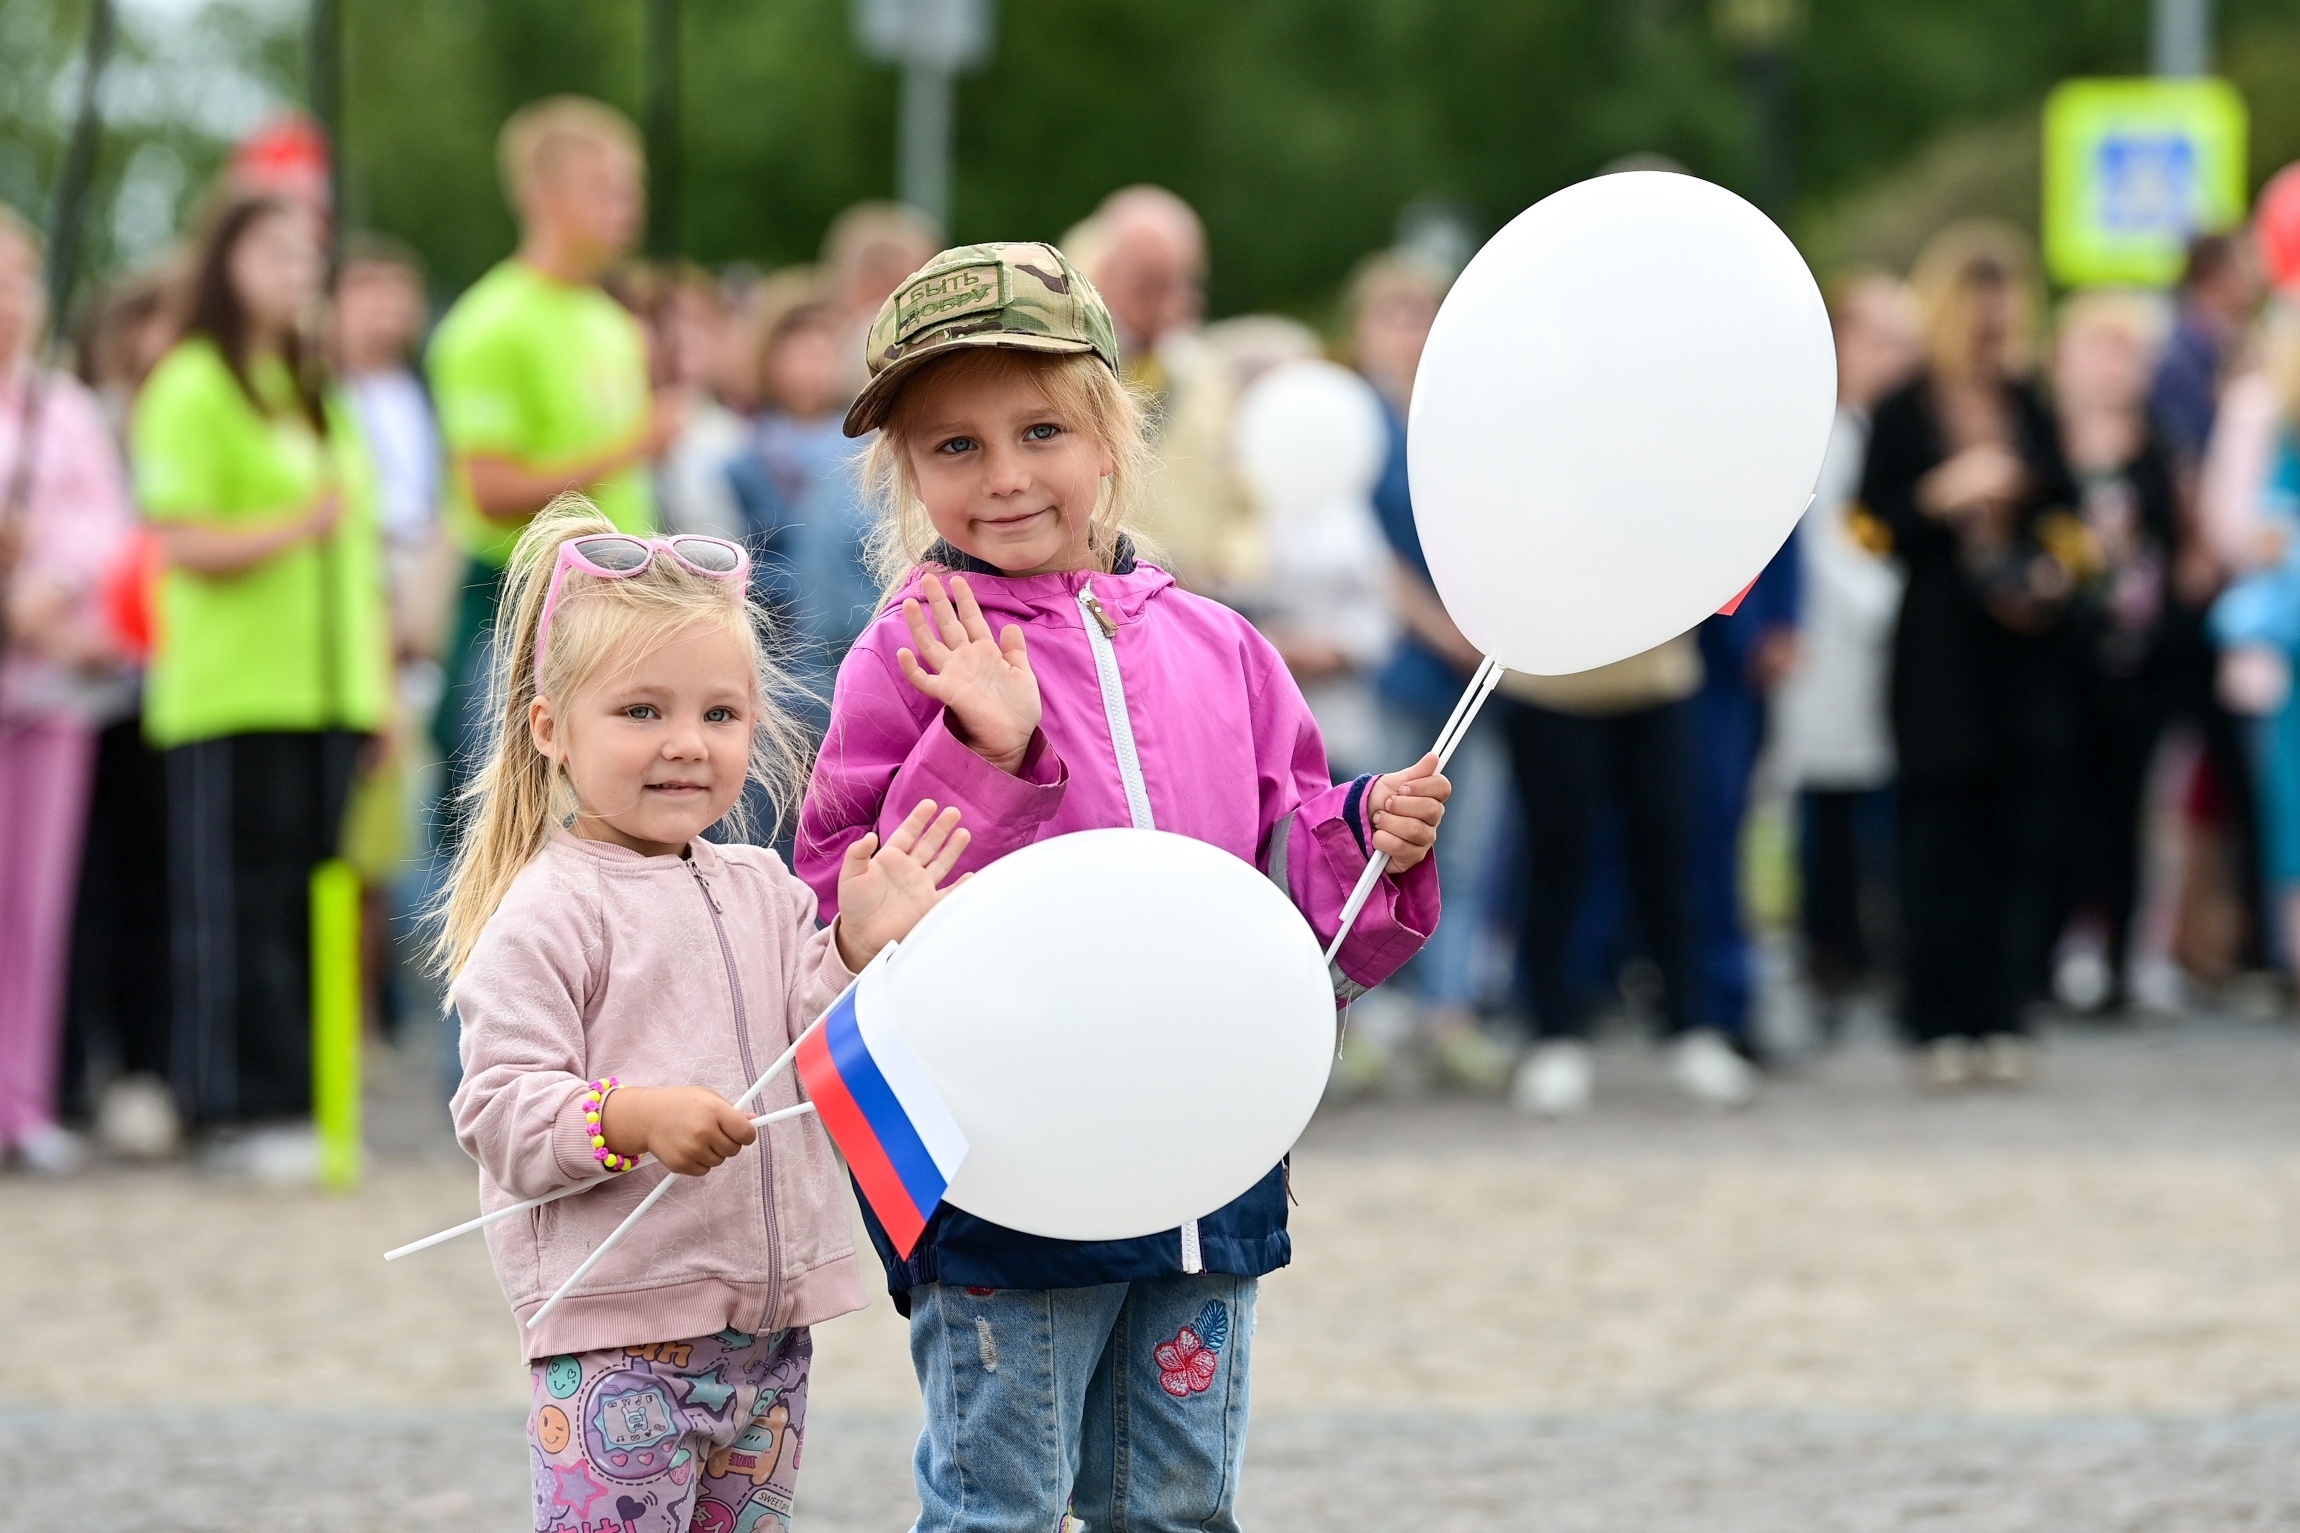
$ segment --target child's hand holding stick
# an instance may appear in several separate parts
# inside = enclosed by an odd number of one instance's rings
[[[1375,786],[1376,795],[1388,784],[1390,792],[1372,800],[1368,808],[1376,812],[1372,844],[1375,853],[1345,905],[1334,936],[1323,956],[1332,965],[1379,878],[1393,863],[1393,852],[1408,853],[1412,859],[1401,866],[1410,867],[1426,856],[1433,845],[1445,797],[1450,796],[1450,785],[1440,774],[1506,670],[1489,656],[1480,663],[1429,755],[1406,772],[1383,777]],[[1434,801],[1437,818],[1425,818],[1425,806]],[[1399,786],[1420,785],[1401,795]],[[1383,813],[1395,815],[1388,823],[1380,822]],[[1444,792],[1433,791],[1442,783]]]
[[[936,816],[934,802],[920,802],[881,848],[875,836],[865,836],[851,849],[841,875],[841,914],[837,936],[843,962],[857,972],[912,929],[918,920],[956,886],[940,887],[970,840],[954,806]],[[814,1110],[809,1102],[753,1118],[743,1113],[796,1056],[795,1041],[730,1105],[702,1087],[622,1088],[609,1094],[602,1116],[602,1135],[618,1153],[658,1160],[681,1175],[701,1175],[755,1140],[757,1128]],[[601,1183],[588,1180],[498,1209],[385,1254],[386,1261],[409,1255]],[[602,1255],[671,1182],[668,1177],[593,1256]]]
[[[1407,770],[1378,777],[1367,794],[1372,849],[1389,859],[1388,871],[1405,873],[1430,855],[1452,786],[1442,772],[1434,750]]]

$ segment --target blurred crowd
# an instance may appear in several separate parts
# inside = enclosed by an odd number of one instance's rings
[[[838,661],[880,600],[865,557],[874,522],[841,417],[863,382],[863,337],[878,306],[944,239],[915,209],[869,202],[832,222],[815,263],[775,271],[632,259],[645,208],[640,140],[610,108],[560,97],[518,113],[499,148],[519,246],[438,314],[421,259],[389,238],[333,228],[322,175],[268,173],[280,154],[237,159],[177,255],[107,284],[51,338],[36,229],[0,215],[0,1149],[36,1170],[190,1147],[224,1170],[308,1175],[311,1050],[308,880],[323,859],[348,858],[368,889],[366,966],[374,1028],[426,1039],[441,999],[420,965],[424,913],[455,835],[504,561],[523,521],[565,486],[583,486],[617,524],[741,538],[819,724]],[[1575,677],[1510,676],[1453,759],[1441,929],[1399,981],[1353,1006],[1337,1091],[1443,1083],[1558,1115],[1593,1100],[1592,1029],[1624,1016],[1653,1029],[1690,1096],[1739,1105],[1786,1050],[1824,1046],[1863,1006],[1895,1016],[1929,1087],[2026,1082],[2041,1010],[2167,1009],[2300,961],[2300,541],[2300,296],[2278,303],[2248,232],[2198,238],[2177,293],[2077,292],[2050,306],[2023,234],[1972,222],[1941,231],[1907,273],[1855,270],[1830,280],[1840,405],[1816,496],[1797,532],[1733,610],[1648,653]],[[1161,467],[1147,521],[1162,563],[1260,623],[1312,700],[1337,774],[1402,766],[1438,735],[1480,658],[1446,614],[1420,554],[1405,464],[1406,416],[1419,357],[1452,275],[1441,248],[1368,254],[1319,326],[1275,314],[1206,321],[1207,231],[1182,198],[1138,185],[1114,192],[1059,241],[1110,303],[1130,383],[1154,404]],[[1240,442],[1259,390],[1343,368],[1358,401],[1293,445],[1325,490],[1297,497]]]

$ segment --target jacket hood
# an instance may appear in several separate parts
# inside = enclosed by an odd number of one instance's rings
[[[903,600],[922,597],[925,575],[965,574],[976,600],[995,627],[1000,621],[1027,624],[1053,620],[1074,626],[1081,621],[1076,604],[1079,593],[1091,582],[1099,602],[1121,625],[1135,620],[1150,601],[1175,585],[1172,575],[1157,566],[1136,561],[1131,542],[1121,538],[1114,572],[1084,571],[1019,576],[1006,574],[944,543],[937,543],[885,604],[883,612],[897,613]]]

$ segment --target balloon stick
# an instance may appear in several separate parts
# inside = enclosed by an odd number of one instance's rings
[[[1433,746],[1441,773],[1507,669],[1488,656],[1480,664]],[[1389,861],[1388,853],[1375,853],[1343,908],[1337,931],[1323,957],[1331,966]]]
[[[604,1179],[589,1179],[488,1213],[385,1253],[384,1260],[392,1261],[432,1247],[526,1211],[604,1184]],[[800,1046],[795,1040],[732,1105],[739,1110],[750,1105],[773,1080],[790,1066]],[[796,1109],[751,1120],[759,1126],[796,1114]],[[882,961],[897,945],[890,942],[873,962]],[[840,993],[840,1000],[859,983],[859,977]],[[824,1010],[824,1017],[838,1004],[836,1000]],[[821,1017],[805,1031],[809,1032],[820,1025]],[[651,1157],[641,1156],[638,1164],[646,1164]]]

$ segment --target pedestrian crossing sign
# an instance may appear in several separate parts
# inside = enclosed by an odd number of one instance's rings
[[[2055,281],[2066,286],[2117,285],[2168,286],[2180,276],[2187,244],[2196,234],[2231,229],[2245,217],[2246,110],[2241,96],[2225,80],[2198,79],[2098,79],[2065,81],[2048,96],[2044,116],[2044,242],[2047,265]]]

